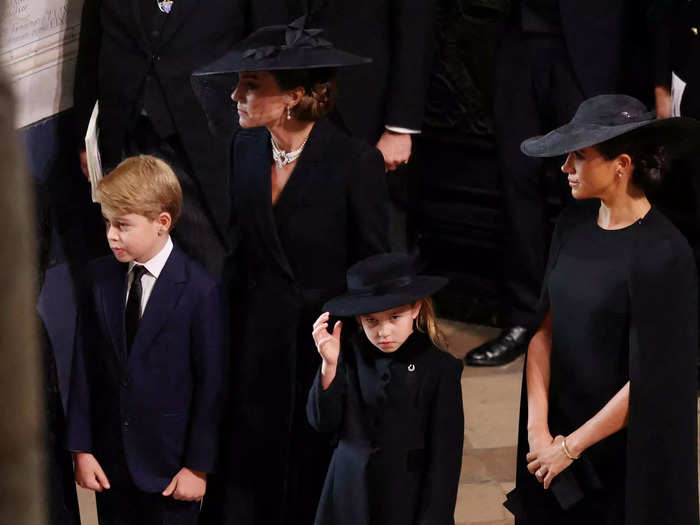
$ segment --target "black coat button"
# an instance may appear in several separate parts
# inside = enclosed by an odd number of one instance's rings
[[[161,57],[159,55],[155,54],[153,56],[152,54],[152,59],[155,63],[156,62],[160,61]]]

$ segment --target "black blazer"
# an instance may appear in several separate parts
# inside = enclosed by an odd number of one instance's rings
[[[213,469],[224,379],[225,357],[220,288],[203,269],[175,246],[151,293],[130,353],[127,360],[125,328],[126,266],[110,256],[93,261],[89,269],[92,279],[90,299],[81,309],[69,402],[67,447],[71,450],[91,452],[101,464],[107,476],[125,472],[124,461],[134,484],[145,492],[161,492],[181,467],[207,472]]]
[[[295,282],[301,290],[315,290],[327,297],[345,288],[345,271],[354,262],[387,249],[387,195],[383,173],[383,160],[378,150],[346,135],[327,119],[323,119],[314,126],[298,164],[274,207],[271,203],[270,170],[272,161],[269,132],[263,128],[240,131],[234,139],[232,156],[232,195],[235,214],[233,219],[237,261],[245,265],[250,285],[256,286],[256,275],[262,272],[272,272],[282,279]]]
[[[158,38],[148,34],[142,11],[145,4],[142,0],[86,0],[83,6],[80,41],[75,77],[74,98],[78,139],[84,136],[95,101],[100,100],[100,143],[103,164],[111,166],[120,161],[125,139],[138,113],[146,77],[151,71],[163,89],[166,104],[208,206],[221,232],[225,229],[228,218],[227,180],[228,176],[228,143],[215,137],[209,132],[207,120],[190,84],[190,75],[196,69],[220,57],[254,27],[264,23],[265,3],[269,0],[177,0]]]
[[[651,44],[646,17],[646,13],[650,0],[559,0],[562,31],[573,69],[579,82],[585,98],[600,94],[624,92],[648,100],[652,94],[651,83],[652,72],[651,63]],[[513,2],[514,22],[518,24],[519,1]]]
[[[462,362],[434,347],[426,335],[414,332],[396,352],[387,355],[372,346],[363,334],[356,334],[349,348],[343,349],[336,377],[327,390],[321,388],[319,371],[308,396],[307,415],[312,426],[321,432],[337,432],[339,441],[331,462],[315,521],[315,525],[454,525],[454,512],[461,468],[464,426],[460,377],[462,372]]]
[[[425,100],[434,52],[434,0],[320,0],[296,1],[287,0],[287,21],[306,13],[312,13],[309,26],[325,28],[327,39],[341,49],[374,59],[372,64],[338,70],[339,95],[338,108],[344,123],[352,134],[375,144],[386,125],[420,130],[423,124]]]

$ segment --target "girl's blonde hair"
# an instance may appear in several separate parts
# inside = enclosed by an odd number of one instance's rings
[[[438,325],[434,304],[432,298],[427,297],[420,300],[421,304],[421,308],[416,321],[416,328],[421,332],[427,334],[433,344],[442,350],[447,351],[448,344],[443,334]]]

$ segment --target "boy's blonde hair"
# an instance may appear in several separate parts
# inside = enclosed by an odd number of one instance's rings
[[[448,347],[448,345],[443,333],[439,328],[432,298],[426,297],[421,300],[421,309],[416,320],[416,328],[421,332],[427,334],[433,344],[437,347],[446,351]]]
[[[110,173],[101,180],[96,189],[98,200],[103,206],[120,215],[124,215],[132,213],[144,216],[151,220],[155,220],[161,212],[169,212],[172,221],[171,228],[176,224],[181,212],[183,197],[181,187],[173,171],[167,163],[160,159],[149,155],[138,155],[124,160]]]

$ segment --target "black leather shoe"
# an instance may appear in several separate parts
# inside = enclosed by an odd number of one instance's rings
[[[492,340],[487,342],[468,352],[464,360],[467,365],[474,366],[497,366],[504,365],[511,362],[526,351],[530,338],[529,332],[525,327],[519,326],[513,326],[503,330],[499,336]]]

